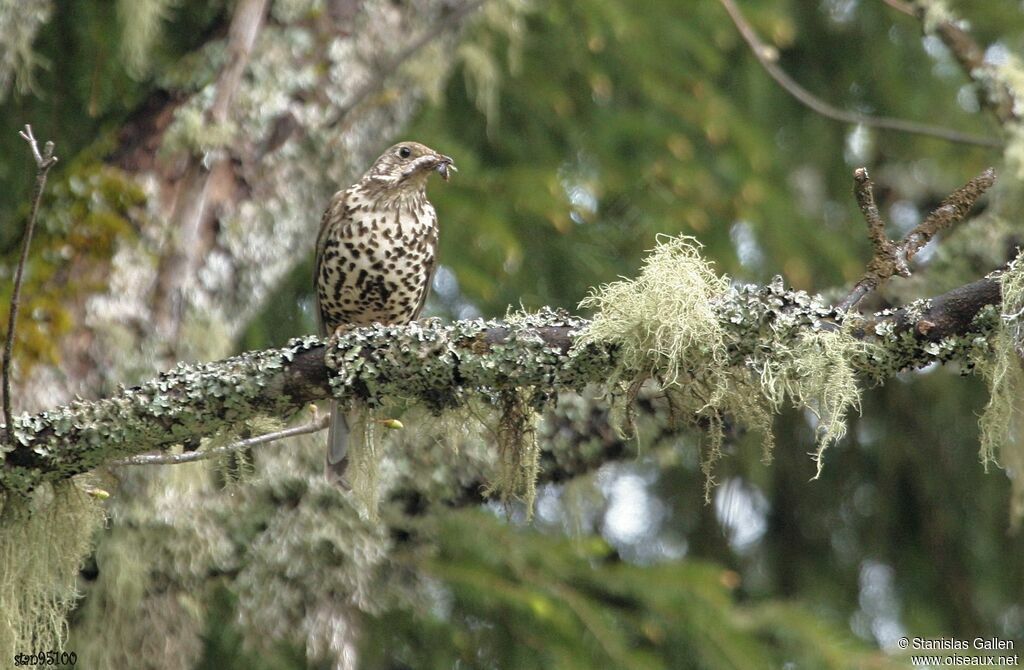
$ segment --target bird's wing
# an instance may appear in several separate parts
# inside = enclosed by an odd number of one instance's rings
[[[433,278],[436,268],[436,260],[432,259],[427,267],[426,278],[426,282],[418,303],[411,317],[410,321],[414,321],[418,319],[431,289]]]
[[[427,299],[431,289],[434,275],[436,270],[436,264],[438,240],[438,227],[436,224],[436,213],[430,205],[431,212],[435,218],[435,225],[431,227],[433,239],[431,243],[433,247],[433,252],[430,256],[430,260],[426,268],[425,277],[425,284],[418,303],[413,312],[410,321],[414,321],[418,319]]]
[[[332,219],[336,221],[339,213],[343,212],[348,194],[347,189],[335,193],[322,216],[315,251],[313,285],[318,331],[321,336],[327,335],[326,329],[323,319],[320,303],[318,284],[321,263],[328,232]]]

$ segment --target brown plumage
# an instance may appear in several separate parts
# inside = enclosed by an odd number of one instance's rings
[[[446,180],[454,169],[452,159],[416,142],[402,142],[386,150],[356,184],[335,194],[323,216],[316,246],[314,277],[320,335],[331,335],[341,328],[374,324],[402,325],[418,318],[428,293],[434,270],[438,228],[436,212],[426,196],[426,181],[435,170]],[[327,471],[328,478],[343,484],[347,460],[347,424],[336,403],[332,403],[328,442]]]

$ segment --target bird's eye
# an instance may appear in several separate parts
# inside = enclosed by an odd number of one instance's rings
[[[410,147],[403,146],[398,149],[398,153],[399,157],[405,159],[410,157],[411,153]]]

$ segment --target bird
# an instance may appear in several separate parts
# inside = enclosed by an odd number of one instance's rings
[[[322,217],[315,250],[314,283],[319,332],[321,336],[339,336],[351,328],[375,324],[404,325],[418,318],[428,295],[436,264],[438,221],[435,209],[427,198],[426,187],[429,176],[436,171],[446,182],[456,170],[453,159],[417,142],[403,141],[384,151],[356,183],[334,194]],[[348,422],[337,402],[332,400],[325,471],[328,480],[347,489]]]

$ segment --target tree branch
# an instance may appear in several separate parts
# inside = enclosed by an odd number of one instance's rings
[[[445,326],[431,320],[401,327],[374,326],[351,331],[328,348],[315,336],[294,339],[285,348],[246,353],[217,363],[182,365],[144,384],[96,402],[81,401],[35,415],[15,418],[15,442],[7,445],[0,486],[7,491],[28,491],[43,482],[62,479],[130,455],[169,447],[236,428],[245,421],[262,415],[286,418],[313,401],[331,397],[376,406],[388,398],[403,398],[439,410],[459,404],[469,394],[487,395],[503,389],[540,387],[552,392],[581,390],[590,383],[607,383],[620,362],[614,345],[574,346],[589,321],[557,312],[548,311],[506,322],[462,321]],[[901,310],[874,315],[861,330],[860,337],[877,342],[888,351],[884,361],[869,356],[854,363],[861,373],[880,381],[905,368],[967,358],[977,339],[989,336],[999,317],[977,318],[983,307],[999,302],[999,283],[987,278],[928,301],[919,301]],[[746,365],[766,343],[749,333],[762,330],[758,324],[775,323],[776,337],[797,339],[810,330],[832,329],[833,309],[801,292],[786,291],[780,286],[749,286],[730,289],[715,306],[722,328],[735,335],[729,364]]]
[[[763,43],[733,0],[719,0],[759,62],[769,75],[785,90],[799,102],[818,114],[837,121],[888,130],[933,137],[952,142],[997,148],[1002,148],[1005,143],[1001,140],[961,132],[946,128],[890,117],[880,117],[842,110],[820,99],[804,88],[777,64],[777,50]]]
[[[172,250],[162,260],[157,274],[154,310],[158,327],[165,331],[171,341],[175,340],[180,322],[183,297],[182,291],[195,275],[210,244],[204,243],[203,226],[207,219],[207,193],[212,172],[222,159],[207,163],[209,156],[192,155],[189,160],[175,199],[170,229]],[[205,117],[208,124],[216,126],[225,124],[230,118],[230,105],[249,60],[250,54],[266,13],[268,0],[241,0],[236,6],[228,34],[227,48],[228,58],[218,77],[214,100]]]
[[[231,444],[211,449],[191,451],[179,454],[141,454],[127,458],[113,461],[109,465],[114,466],[141,465],[174,465],[205,460],[266,444],[301,435],[314,433],[324,430],[329,424],[329,415],[319,416],[314,405],[313,410],[313,419],[307,423],[273,432],[240,440]]]
[[[873,183],[864,167],[854,170],[855,196],[868,228],[868,234],[873,246],[873,256],[864,275],[835,309],[840,313],[848,312],[864,297],[895,275],[908,277],[912,274],[908,263],[936,234],[952,227],[964,219],[977,200],[995,183],[995,169],[989,168],[952,193],[918,225],[898,241],[888,239],[885,233],[885,225],[874,202]]]
[[[20,301],[20,293],[23,282],[23,275],[28,256],[35,225],[42,196],[50,168],[59,160],[53,153],[55,147],[53,141],[47,141],[41,153],[30,125],[26,125],[25,130],[18,133],[29,145],[37,166],[36,182],[29,219],[25,230],[21,252],[15,276],[9,310],[7,330],[2,362],[3,408],[6,431],[6,441],[13,444],[11,399],[10,386],[10,369]]]
[[[943,7],[939,20],[932,19],[929,14],[933,7],[929,3],[915,2],[906,2],[902,0],[883,0],[887,5],[900,12],[914,17],[921,21],[926,31],[935,34],[952,54],[968,78],[978,84],[988,94],[978,96],[980,104],[991,111],[998,121],[1004,126],[1019,119],[1014,110],[1014,95],[1003,79],[994,75],[993,67],[985,61],[985,52],[969,32],[956,23],[948,19],[949,7]]]

